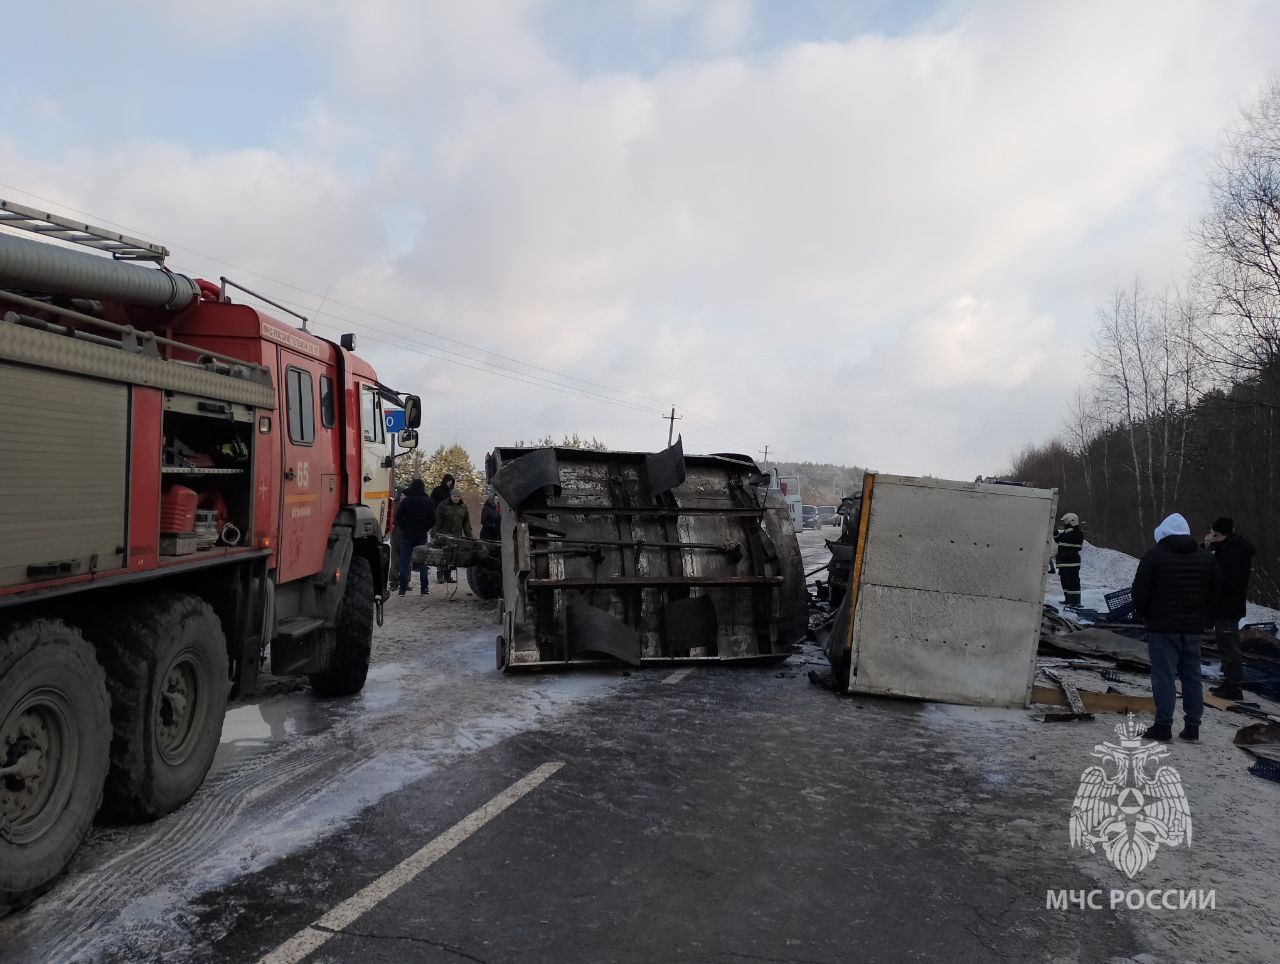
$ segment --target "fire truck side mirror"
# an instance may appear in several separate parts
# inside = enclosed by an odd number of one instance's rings
[[[420,398],[414,395],[406,395],[404,400],[405,424],[408,429],[415,429],[421,426],[422,406]],[[416,434],[415,437],[415,447],[416,445]]]
[[[398,433],[397,440],[397,445],[401,448],[407,451],[415,450],[418,446],[419,442],[418,434],[414,429],[408,428]]]

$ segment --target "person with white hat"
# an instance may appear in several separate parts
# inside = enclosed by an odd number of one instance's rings
[[[1055,535],[1057,549],[1055,561],[1064,595],[1063,604],[1073,607],[1079,607],[1081,603],[1081,586],[1080,582],[1081,558],[1084,536],[1078,515],[1069,511],[1061,517],[1060,523],[1062,527]]]
[[[1185,723],[1179,737],[1190,742],[1198,741],[1203,709],[1203,698],[1200,653],[1203,630],[1210,624],[1218,586],[1218,570],[1213,556],[1198,545],[1185,518],[1175,512],[1160,523],[1154,534],[1156,545],[1145,553],[1139,563],[1132,586],[1132,598],[1136,612],[1145,624],[1151,669],[1152,690],[1156,708],[1154,724],[1142,734],[1147,740],[1171,741],[1177,693],[1175,680],[1180,681]]]

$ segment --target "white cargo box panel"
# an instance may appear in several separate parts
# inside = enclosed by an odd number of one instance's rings
[[[870,511],[863,541],[852,631],[849,691],[975,705],[1028,706],[1041,624],[1047,559],[1057,500],[1056,490],[878,475],[871,480]]]

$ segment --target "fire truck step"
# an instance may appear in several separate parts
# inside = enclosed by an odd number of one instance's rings
[[[294,616],[281,621],[278,626],[276,635],[279,637],[298,638],[316,629],[324,626],[324,620],[319,618],[306,616]]]

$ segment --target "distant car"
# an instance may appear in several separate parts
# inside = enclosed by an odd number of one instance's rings
[[[817,511],[818,527],[829,525],[839,526],[842,518],[838,515],[836,506],[818,506]]]
[[[810,505],[802,505],[802,516],[803,528],[808,529],[820,527],[818,508]]]

